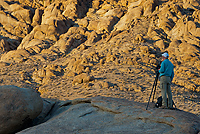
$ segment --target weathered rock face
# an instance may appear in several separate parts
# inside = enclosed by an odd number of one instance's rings
[[[41,24],[51,25],[55,26],[55,29],[56,27],[58,33],[60,34],[65,33],[68,29],[70,25],[69,21],[68,23],[69,20],[68,20],[63,16],[60,8],[61,8],[59,4],[53,3],[55,4],[52,4],[49,6],[44,10],[44,14],[42,16],[42,20]]]
[[[77,18],[83,18],[86,14],[88,9],[91,5],[91,1],[93,0],[69,0],[71,1],[66,1],[62,4],[64,4],[64,10],[62,14],[66,17],[71,18],[69,19],[75,20]]]
[[[18,62],[22,61],[28,57],[29,55],[30,57],[30,53],[27,51],[23,49],[19,50],[17,50],[9,51],[9,52],[2,55],[1,60],[2,61],[10,62],[10,63],[14,61],[14,62]]]
[[[164,109],[149,108],[149,110],[145,110],[146,106],[145,104],[137,103],[119,99],[112,98],[96,97],[98,98],[86,99],[80,99],[69,101],[62,102],[55,105],[54,108],[50,114],[51,116],[46,117],[50,119],[48,121],[39,125],[22,131],[17,134],[47,133],[173,133],[194,134],[200,132],[200,118],[192,114],[181,111],[170,110]]]
[[[4,29],[17,36],[21,37],[25,37],[30,31],[30,26],[29,26],[25,23],[24,22],[20,22],[7,15],[3,13],[0,13],[1,19],[0,18],[0,23],[3,25]]]
[[[43,105],[42,100],[39,95],[38,93],[31,89],[20,88],[15,86],[1,86],[0,89],[1,98],[0,99],[1,104],[0,109],[0,133],[13,133],[20,130],[29,121],[32,120],[38,116],[42,110]]]
[[[9,51],[10,50],[10,46],[7,41],[8,40],[2,39],[1,38],[0,45],[0,49],[3,51]]]

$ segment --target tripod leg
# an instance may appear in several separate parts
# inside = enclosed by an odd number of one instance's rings
[[[150,99],[151,98],[154,87],[156,85],[157,77],[156,75],[156,78],[155,78],[153,86],[151,92],[148,102],[146,109],[146,111],[149,105]]]
[[[153,90],[154,86],[154,84],[150,95],[146,109],[146,111],[149,105],[150,100]]]
[[[154,90],[152,102],[154,102],[154,98],[156,91],[157,83],[158,79],[156,79],[155,88]]]
[[[157,71],[156,78],[155,88],[154,92],[152,102],[154,102],[154,98],[156,91],[157,83],[159,75],[159,73]]]
[[[172,101],[172,102],[176,109],[176,106],[173,100]]]

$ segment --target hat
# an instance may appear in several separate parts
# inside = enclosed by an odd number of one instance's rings
[[[166,52],[162,54],[163,57],[168,58],[169,57],[168,52],[167,54]]]

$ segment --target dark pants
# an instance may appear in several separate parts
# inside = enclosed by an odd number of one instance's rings
[[[162,105],[167,107],[172,108],[173,104],[172,105],[172,100],[171,85],[171,78],[166,76],[161,76],[160,79],[160,83],[161,93],[163,100],[162,101]],[[168,97],[168,107],[167,104],[167,95]]]

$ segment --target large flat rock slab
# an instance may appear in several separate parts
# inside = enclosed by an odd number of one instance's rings
[[[100,133],[132,133],[130,134],[137,133],[170,133],[195,134],[200,132],[200,118],[193,114],[178,110],[159,109],[151,107],[147,110],[145,110],[146,104],[139,103],[132,101],[125,100],[113,98],[98,97],[90,99],[78,99],[70,101],[61,102],[56,104],[48,116],[49,120],[41,124],[24,130],[17,134],[33,134],[40,133],[44,134],[57,133]]]

